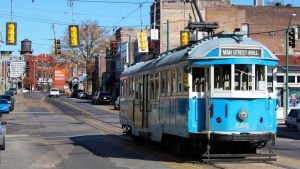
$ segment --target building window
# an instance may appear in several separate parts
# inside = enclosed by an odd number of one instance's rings
[[[288,82],[291,83],[295,83],[295,76],[288,76]]]
[[[277,76],[277,82],[280,83],[284,83],[284,77],[282,76]]]

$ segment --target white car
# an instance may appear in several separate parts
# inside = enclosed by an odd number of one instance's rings
[[[59,97],[59,89],[55,88],[51,88],[49,92],[49,97],[50,97],[54,96]]]
[[[300,108],[292,108],[294,109],[290,109],[289,113],[286,118],[285,121],[286,126],[292,128],[300,129]]]
[[[5,150],[5,142],[6,128],[6,123],[7,122],[4,121],[0,122],[0,150]]]

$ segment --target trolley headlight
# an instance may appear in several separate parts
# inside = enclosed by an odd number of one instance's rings
[[[248,116],[248,115],[247,111],[243,110],[241,110],[238,114],[239,119],[242,121],[244,121]]]

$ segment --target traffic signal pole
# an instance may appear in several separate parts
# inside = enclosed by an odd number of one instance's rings
[[[285,64],[286,68],[286,87],[285,85],[286,91],[286,99],[285,114],[287,117],[288,113],[289,99],[289,95],[288,82],[288,70],[289,72],[288,65],[288,58],[289,48],[288,50],[289,46],[289,40],[288,36],[289,30],[288,28],[286,31],[286,66]]]

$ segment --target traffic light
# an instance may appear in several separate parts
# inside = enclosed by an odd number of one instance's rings
[[[54,51],[55,55],[60,55],[61,53],[61,47],[60,40],[58,39],[54,39],[54,49],[55,47]]]
[[[139,52],[148,52],[148,43],[147,34],[141,31],[142,32],[139,32],[137,36],[138,36],[138,46]]]
[[[79,45],[79,36],[78,29],[78,25],[69,25],[69,43],[71,47],[78,47]]]
[[[7,22],[6,25],[6,45],[16,45],[17,37],[17,23],[15,22]]]
[[[118,45],[116,41],[111,41],[110,50],[111,55],[113,56],[117,54],[117,45]]]
[[[295,48],[295,28],[291,28],[288,33],[289,46],[292,46],[290,47]]]
[[[180,34],[181,46],[187,45],[189,42],[189,32],[187,31],[181,31]]]
[[[149,52],[148,53],[154,56],[155,54],[156,56],[156,45],[155,41],[150,41],[148,46]]]

